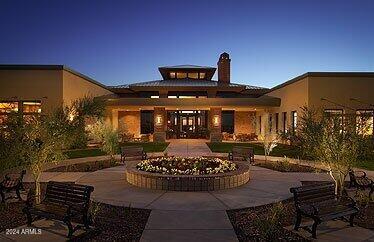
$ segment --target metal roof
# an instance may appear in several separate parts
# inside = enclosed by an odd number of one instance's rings
[[[202,66],[186,64],[185,65],[181,65],[167,66],[160,67],[158,68],[171,69],[215,69],[217,68],[206,66]]]
[[[137,87],[217,87],[221,85],[223,86],[236,88],[234,87],[241,87],[244,89],[249,90],[253,90],[266,89],[266,88],[248,85],[233,83],[226,84],[222,84],[217,81],[211,80],[188,79],[170,79],[168,80],[159,80],[144,82],[122,85],[115,86],[111,86],[111,88],[118,89]]]

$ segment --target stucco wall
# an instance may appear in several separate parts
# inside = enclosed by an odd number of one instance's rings
[[[42,112],[48,111],[55,107],[62,105],[62,70],[0,70],[0,100],[4,101],[19,100],[38,100],[42,102]]]
[[[275,113],[279,113],[279,118],[278,123],[279,131],[282,131],[283,123],[283,112],[287,112],[286,115],[286,127],[288,128],[291,124],[291,112],[295,110],[299,114],[303,106],[309,106],[309,91],[308,87],[310,82],[309,77],[305,77],[305,78],[280,88],[266,94],[273,97],[277,97],[281,99],[281,105],[278,107],[270,108],[266,109],[256,112],[256,119],[258,123],[258,116],[261,115],[262,117],[262,126],[261,128],[262,134],[267,130],[269,126],[268,122],[269,118],[268,113],[273,114],[272,123],[272,133],[275,133]],[[259,127],[257,123],[256,128],[256,133],[260,134],[259,133]]]
[[[134,134],[135,136],[139,136],[140,134],[140,112],[138,111],[118,111],[118,128],[120,132],[124,132],[125,131]]]
[[[234,123],[235,121],[234,128],[234,133],[238,134],[239,133],[254,133],[255,131],[255,129],[253,121],[255,113],[256,112],[242,111],[235,111],[234,114]]]
[[[309,92],[309,106],[313,106],[314,108],[325,109],[343,109],[347,113],[355,112],[356,109],[374,109],[367,104],[374,104],[374,77],[356,77],[353,76],[349,77],[310,77]],[[333,102],[346,106],[346,108],[340,106],[332,103]],[[360,102],[349,100],[352,98],[358,99]],[[321,100],[322,97],[328,100],[328,101]]]
[[[99,96],[108,94],[112,93],[110,91],[85,79],[72,73],[68,71],[64,70],[63,73],[63,96],[64,104],[69,105],[73,101],[86,95],[96,97],[94,96]]]

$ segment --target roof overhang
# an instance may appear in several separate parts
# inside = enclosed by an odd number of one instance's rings
[[[211,80],[216,70],[216,68],[212,67],[201,67],[195,66],[197,67],[190,67],[186,68],[180,67],[160,67],[158,68],[164,80],[165,79],[169,79],[169,77],[168,73],[171,72],[205,72],[206,74],[206,80]]]
[[[168,107],[183,109],[204,109],[212,107],[233,108],[261,108],[280,107],[281,99],[264,95],[260,97],[256,98],[190,98],[192,99],[186,98],[112,98],[106,99],[106,106],[112,108],[136,107],[139,108]]]

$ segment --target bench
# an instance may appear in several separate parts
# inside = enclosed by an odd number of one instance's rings
[[[121,162],[124,162],[127,157],[140,157],[143,159],[141,160],[147,159],[147,155],[145,151],[144,152],[143,147],[139,146],[125,146],[121,147]]]
[[[254,148],[252,147],[238,146],[234,146],[232,149],[232,151],[228,153],[228,158],[231,162],[232,161],[236,158],[240,158],[245,160],[249,160],[250,163],[254,162]]]
[[[24,190],[23,183],[22,183],[24,175],[25,175],[26,171],[22,170],[21,172],[17,173],[9,173],[4,176],[4,180],[0,182],[0,188],[1,202],[4,203],[6,199],[15,198],[13,197],[5,197],[5,194],[14,191],[16,192],[16,195],[19,200],[22,201],[20,194],[20,189]]]
[[[90,196],[94,189],[92,186],[55,182],[51,181],[47,183],[47,186],[44,200],[40,204],[32,205],[30,200],[27,201],[26,206],[23,211],[27,218],[27,222],[28,226],[31,226],[33,220],[32,216],[34,215],[38,218],[44,218],[62,221],[68,226],[68,233],[67,237],[71,237],[75,231],[81,228],[81,225],[84,225],[84,229],[88,230],[91,223],[91,220],[89,216]],[[72,221],[78,224],[73,228]]]
[[[314,222],[311,229],[307,227],[305,229],[312,233],[313,238],[316,238],[316,233],[317,225],[323,222],[349,216],[350,226],[353,226],[353,222],[354,216],[358,213],[358,209],[355,205],[355,202],[349,196],[343,196],[339,200],[335,194],[335,185],[332,183],[323,183],[325,184],[310,185],[291,188],[290,191],[293,195],[297,215],[294,229],[298,230],[300,226],[302,217],[312,218]]]
[[[370,189],[369,193],[369,197],[370,199],[374,191],[374,182],[370,179],[367,176],[366,172],[362,171],[356,171],[350,170],[349,173],[350,180],[349,187],[356,187],[357,189],[364,190],[368,188]]]

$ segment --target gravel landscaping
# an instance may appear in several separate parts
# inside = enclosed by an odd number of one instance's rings
[[[93,217],[93,226],[95,229],[95,233],[85,233],[72,239],[72,241],[139,241],[149,217],[151,210],[128,207],[113,206],[108,204],[92,202],[91,206],[91,210]],[[0,233],[10,228],[15,228],[26,224],[26,218],[22,211],[23,207],[25,206],[25,202],[17,202],[9,201],[6,203],[0,205]],[[24,183],[26,191],[34,187],[33,183]],[[46,187],[46,183],[41,183],[42,195]]]
[[[324,170],[308,166],[304,165],[281,161],[271,162],[273,161],[270,161],[266,162],[256,162],[256,164],[254,165],[261,167],[277,171],[282,172],[301,172],[316,173],[325,172]]]

